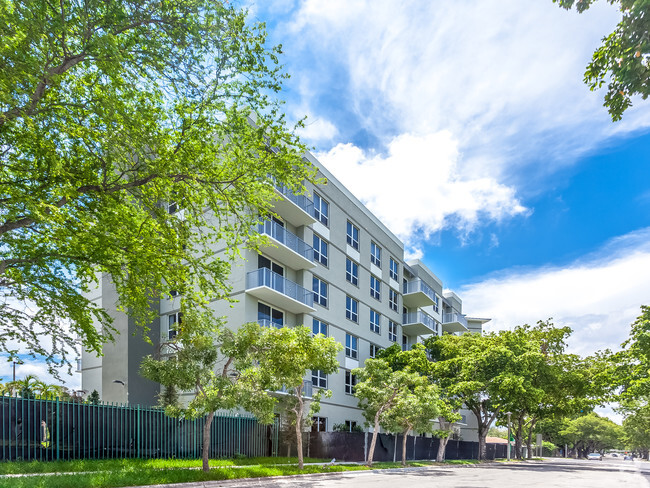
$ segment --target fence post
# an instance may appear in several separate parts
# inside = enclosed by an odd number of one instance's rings
[[[140,406],[139,403],[136,407],[136,434],[137,454],[137,458],[140,458],[141,451],[140,434],[141,425],[140,424]]]
[[[242,424],[241,419],[242,421],[241,415],[238,414],[238,441],[237,454],[238,456],[241,455],[241,426],[242,428],[241,422]]]
[[[59,460],[60,458],[60,430],[59,425],[61,420],[60,415],[60,401],[58,395],[56,398],[56,419],[55,423],[56,435],[56,459]]]

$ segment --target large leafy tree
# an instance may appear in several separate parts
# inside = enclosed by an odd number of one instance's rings
[[[621,13],[621,19],[615,30],[603,39],[603,44],[594,52],[591,63],[587,67],[585,74],[585,82],[592,91],[607,85],[604,103],[614,121],[621,120],[624,111],[632,105],[632,96],[639,95],[645,100],[650,93],[650,6],[646,0],[607,0],[611,4],[617,6]],[[567,10],[575,7],[579,13],[587,10],[596,0],[552,0]]]
[[[210,312],[188,311],[183,324],[174,338],[161,344],[157,355],[145,357],[141,366],[141,372],[143,376],[159,383],[167,390],[176,389],[195,393],[193,397],[185,406],[175,402],[165,405],[166,413],[172,416],[185,416],[189,418],[204,418],[202,457],[203,470],[207,472],[209,468],[210,431],[215,412],[223,409],[227,410],[242,407],[251,412],[262,422],[271,423],[276,401],[267,391],[271,386],[262,374],[263,331],[257,323],[246,324],[234,331],[224,327],[221,321],[214,318]]]
[[[623,440],[623,428],[610,420],[599,416],[595,412],[587,415],[579,417],[569,422],[566,428],[561,432],[572,444],[576,451],[585,456],[591,452],[598,451],[602,452],[604,449],[621,447]]]
[[[85,349],[98,352],[112,333],[110,316],[84,294],[104,274],[110,275],[119,295],[118,305],[145,326],[152,317],[149,302],[174,290],[183,293],[186,307],[225,294],[228,265],[214,250],[233,249],[249,237],[254,219],[266,214],[278,183],[300,193],[311,171],[301,159],[302,147],[286,126],[275,97],[284,76],[278,64],[279,47],[266,47],[264,24],[247,25],[246,14],[227,2],[207,0],[67,0],[60,2],[0,0],[0,288],[0,350],[14,355],[19,347],[45,356],[51,366],[64,361],[79,337]]]

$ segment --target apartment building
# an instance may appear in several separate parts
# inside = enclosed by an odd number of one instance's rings
[[[404,261],[404,244],[346,188],[311,155],[306,156],[327,183],[316,187],[309,185],[307,195],[295,195],[283,188],[278,188],[273,210],[278,216],[260,224],[260,231],[268,236],[272,244],[261,249],[261,253],[245,250],[241,261],[233,264],[231,275],[233,305],[220,301],[212,303],[216,315],[226,316],[230,328],[255,320],[262,325],[275,327],[305,325],[314,331],[334,338],[345,347],[339,354],[339,373],[327,375],[314,370],[308,378],[307,397],[314,388],[330,388],[333,397],[321,401],[322,407],[313,425],[314,430],[332,431],[335,425],[362,426],[364,420],[352,393],[356,379],[351,371],[376,355],[379,350],[397,343],[406,349],[431,334],[481,332],[486,319],[472,319],[463,314],[461,299],[455,293],[443,291],[443,282],[419,260]],[[139,376],[138,369],[142,357],[154,349],[133,333],[134,325],[127,315],[116,311],[114,305],[116,298],[107,276],[91,297],[112,314],[120,334],[115,343],[106,345],[103,357],[98,358],[85,353],[82,358],[82,388],[87,391],[97,390],[104,401],[152,404],[159,386]],[[174,335],[173,324],[179,320],[181,296],[151,304],[160,310],[160,319],[151,325],[152,337],[165,339]],[[466,423],[461,428],[463,439],[476,439],[475,426]]]

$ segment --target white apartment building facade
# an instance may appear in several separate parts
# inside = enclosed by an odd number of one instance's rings
[[[363,426],[364,420],[353,393],[355,379],[351,371],[380,350],[398,342],[404,349],[433,334],[479,332],[487,319],[468,318],[463,314],[461,298],[451,292],[444,292],[442,281],[419,260],[404,262],[404,244],[311,155],[305,155],[328,183],[315,187],[309,183],[308,196],[294,195],[279,187],[274,209],[278,217],[260,224],[260,231],[268,236],[273,245],[262,248],[260,254],[244,249],[242,261],[233,264],[231,275],[233,305],[224,301],[212,302],[216,316],[226,316],[229,327],[256,321],[265,326],[308,326],[314,331],[334,338],[344,346],[339,356],[340,372],[328,376],[314,370],[308,377],[312,388],[329,388],[333,397],[321,400],[321,409],[313,425],[314,430],[332,431],[335,425]],[[142,358],[155,348],[133,333],[136,327],[128,315],[115,310],[116,295],[106,276],[91,296],[113,316],[115,327],[121,332],[114,343],[106,344],[102,358],[84,353],[81,360],[82,388],[87,391],[97,390],[105,402],[154,404],[160,386],[141,377],[138,372]],[[164,340],[174,333],[170,326],[179,320],[181,297],[173,297],[152,305],[159,308],[160,318],[151,325],[151,338]],[[468,423],[461,425],[462,439],[476,440],[476,432],[471,415],[464,415]]]

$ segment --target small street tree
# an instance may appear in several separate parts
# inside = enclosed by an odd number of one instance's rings
[[[165,388],[194,391],[195,395],[185,407],[177,404],[166,405],[166,413],[171,416],[183,415],[192,418],[206,417],[203,432],[202,465],[205,472],[209,471],[210,431],[215,411],[242,407],[255,415],[261,423],[272,423],[276,401],[267,391],[269,384],[265,382],[261,371],[263,366],[260,362],[263,331],[257,323],[245,324],[235,331],[228,329],[208,311],[186,310],[182,324],[173,339],[162,344],[157,357],[149,356],[144,359],[141,368],[142,376],[159,383]]]
[[[261,382],[275,390],[283,390],[287,394],[280,396],[279,409],[288,416],[289,423],[294,427],[297,447],[299,470],[304,468],[303,449],[303,432],[305,425],[311,421],[311,417],[319,411],[321,396],[331,396],[331,391],[316,388],[309,402],[309,409],[305,408],[307,400],[304,395],[305,375],[314,370],[319,370],[326,374],[331,374],[337,371],[339,366],[337,356],[343,346],[333,338],[320,335],[314,336],[308,327],[301,326],[293,328],[286,327],[264,329],[259,345],[257,357],[259,364],[259,377]]]
[[[439,428],[432,431],[433,435],[439,438],[439,443],[436,458],[436,462],[440,463],[444,461],[448,442],[454,432],[453,428],[455,423],[461,419],[461,415],[457,412],[461,407],[460,403],[457,399],[445,398],[441,398],[439,403],[440,409],[438,416],[438,422]]]

